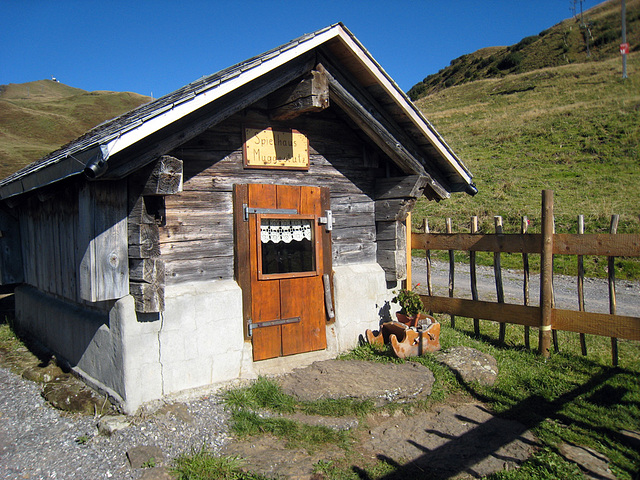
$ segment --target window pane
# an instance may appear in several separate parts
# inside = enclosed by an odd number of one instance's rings
[[[313,221],[309,219],[261,219],[262,275],[280,274],[315,271],[315,257],[313,243]]]

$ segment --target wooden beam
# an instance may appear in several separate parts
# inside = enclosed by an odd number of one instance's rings
[[[414,233],[412,236],[412,248],[428,250],[458,250],[515,253],[541,253],[541,234],[529,234],[525,235],[515,234],[505,234],[501,235],[489,234],[485,235],[477,234],[466,234],[462,233],[456,234],[434,234]]]
[[[435,296],[419,295],[426,309],[435,313],[444,313],[461,316],[469,318],[475,318],[516,324],[534,327],[539,327],[540,317],[540,308],[538,307],[510,304],[499,304],[495,302],[476,301],[465,299]]]
[[[540,254],[542,237],[538,234],[504,234],[499,236],[491,234],[484,235],[460,234],[427,234],[417,233],[412,235],[413,248],[429,250],[461,250],[494,252]],[[553,234],[553,255],[590,255],[640,257],[640,234],[620,234],[616,235],[606,234]]]
[[[408,140],[400,141],[398,133],[394,134],[391,130],[397,130],[386,123],[382,117],[378,118],[374,113],[376,109],[368,109],[364,106],[369,102],[353,88],[348,89],[335,78],[332,73],[319,64],[318,69],[325,71],[329,84],[331,101],[341,108],[351,120],[399,166],[405,173],[422,175],[428,179],[427,184],[440,199],[448,198],[451,193],[443,186],[443,182],[435,178],[436,172],[427,172],[424,166],[428,163],[419,157],[407,148]]]
[[[183,188],[183,164],[182,160],[166,155],[162,155],[154,165],[146,180],[142,191],[142,195],[169,195],[181,192]]]
[[[277,121],[292,119],[302,114],[320,111],[329,107],[329,90],[326,75],[322,72],[313,70],[299,81],[290,85],[286,86],[275,92],[268,98],[268,104],[271,111],[270,118]]]
[[[418,198],[422,196],[423,190],[426,186],[428,182],[428,178],[420,175],[408,175],[410,176],[383,178],[376,179],[375,188],[375,200],[397,198]]]
[[[155,284],[165,284],[165,266],[164,261],[156,258],[131,258],[129,262],[129,272],[130,280],[133,281]]]
[[[416,199],[393,199],[379,200],[375,201],[375,217],[376,221],[390,221],[395,220],[404,222],[408,213],[412,210],[416,202]]]
[[[134,299],[136,312],[145,313],[156,313],[164,311],[164,285],[153,284],[137,282],[130,282],[129,286],[131,295]]]
[[[640,234],[573,234],[554,234],[554,254],[581,255],[595,255],[636,257],[640,256]]]
[[[640,341],[640,318],[627,316],[566,310],[558,309],[553,309],[552,314],[552,326],[554,330],[561,330],[601,336],[631,340]]]

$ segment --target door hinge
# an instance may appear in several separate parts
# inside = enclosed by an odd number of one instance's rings
[[[271,214],[294,215],[298,215],[298,209],[276,209],[254,208],[248,207],[248,204],[243,204],[243,216],[245,222],[249,220],[249,214]]]
[[[318,218],[318,223],[321,225],[326,225],[326,231],[328,232],[332,231],[333,224],[334,222],[333,217],[332,210],[325,210],[325,216],[321,217]]]

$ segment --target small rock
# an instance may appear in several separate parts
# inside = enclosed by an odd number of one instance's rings
[[[131,468],[145,468],[158,467],[162,465],[164,461],[164,455],[161,449],[156,446],[137,446],[130,449],[126,452]]]
[[[362,400],[371,399],[377,407],[392,402],[404,402],[430,395],[434,381],[434,374],[426,367],[416,362],[407,362],[400,364],[387,364],[354,360],[325,360],[297,370],[280,378],[280,383],[284,392],[304,401],[308,400],[346,398]]]
[[[174,403],[170,404],[167,404],[158,409],[157,414],[162,415],[171,415],[185,423],[193,423],[194,419],[190,413],[189,414],[188,408],[185,404],[181,403]]]
[[[436,354],[436,358],[458,374],[465,383],[476,381],[483,385],[491,386],[495,383],[498,373],[498,368],[496,360],[492,356],[469,347],[460,346],[449,349],[447,352],[441,352]]]
[[[145,469],[143,473],[139,478],[139,480],[175,480],[176,477],[170,474],[168,470],[164,467],[159,467],[155,468]]]
[[[116,415],[112,416],[105,416],[100,419],[97,426],[100,433],[104,435],[110,435],[117,431],[129,427],[131,423],[127,417],[123,415]]]
[[[583,472],[585,478],[597,480],[615,480],[617,477],[611,471],[608,466],[610,462],[606,456],[590,448],[573,444],[565,443],[560,445],[559,451],[567,460],[577,464]]]
[[[22,374],[23,377],[29,380],[40,383],[47,383],[65,375],[61,368],[54,364],[51,363],[45,367],[41,367],[37,366],[30,368],[26,369]]]
[[[640,432],[623,429],[619,432],[624,438],[626,443],[630,445],[633,448],[640,450]]]

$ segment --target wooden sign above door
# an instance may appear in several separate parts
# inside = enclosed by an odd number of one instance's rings
[[[251,168],[309,170],[309,144],[306,136],[294,129],[278,130],[269,127],[264,129],[244,127],[244,168]]]

